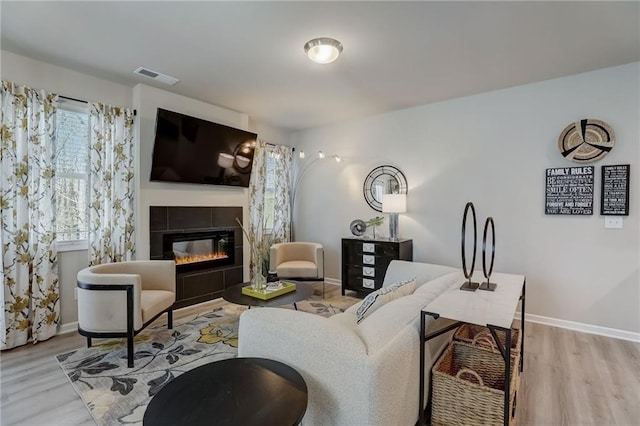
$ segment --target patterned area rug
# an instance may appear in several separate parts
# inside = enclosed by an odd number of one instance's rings
[[[207,363],[237,356],[239,314],[246,308],[230,304],[222,307],[174,322],[174,330],[168,330],[165,323],[152,324],[135,338],[135,368],[127,368],[126,339],[114,339],[95,344],[92,348],[82,348],[55,357],[98,425],[130,424],[141,425],[145,409],[153,396],[167,383],[180,374]],[[310,300],[297,303],[298,309],[327,317],[343,311],[358,299],[344,297],[339,300]]]

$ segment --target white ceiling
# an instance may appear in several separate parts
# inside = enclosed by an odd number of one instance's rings
[[[640,60],[640,2],[624,2],[296,2],[11,2],[1,1],[1,24],[2,49],[132,86],[141,82],[244,113],[269,124],[290,129],[302,129],[362,116],[434,102],[627,63]],[[335,37],[345,45],[342,56],[333,64],[318,66],[304,57],[303,43],[314,37]],[[181,79],[175,86],[163,86],[132,73],[140,65]]]

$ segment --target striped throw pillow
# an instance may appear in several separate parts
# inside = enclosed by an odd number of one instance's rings
[[[414,277],[413,279],[399,282],[393,284],[379,289],[367,295],[360,306],[356,311],[357,321],[358,324],[380,307],[385,304],[400,297],[412,294],[416,288],[416,282]]]

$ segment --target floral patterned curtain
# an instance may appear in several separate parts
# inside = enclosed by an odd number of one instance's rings
[[[264,257],[267,256],[262,239],[264,231],[265,209],[265,192],[267,173],[266,163],[267,159],[266,143],[262,140],[258,140],[255,147],[249,187],[249,220],[248,233],[249,245],[254,244],[256,247],[250,247],[250,276],[252,280],[259,274],[263,274]],[[257,245],[263,246],[258,248]]]
[[[269,247],[276,242],[288,241],[290,229],[289,200],[289,190],[290,170],[292,155],[292,147],[268,144],[262,140],[258,140],[255,149],[249,189],[249,231],[258,246],[257,250],[252,250],[250,265],[252,279],[258,272],[264,275],[268,272],[269,254]]]
[[[6,349],[25,344],[30,340],[34,343],[45,340],[55,335],[60,318],[60,303],[57,256],[55,245],[55,197],[54,166],[57,95],[2,81],[1,102],[0,207],[0,243],[2,247],[2,266],[0,273],[3,284],[3,291],[0,296],[3,307],[0,335],[1,349]]]
[[[102,263],[132,260],[135,252],[134,243],[134,166],[133,156],[134,146],[133,110],[129,109],[109,106],[99,103],[91,103],[90,108],[90,129],[91,127],[89,186],[89,264],[93,265]]]

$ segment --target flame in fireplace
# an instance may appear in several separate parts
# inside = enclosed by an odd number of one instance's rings
[[[221,259],[228,258],[228,255],[224,253],[209,253],[207,254],[198,255],[182,256],[176,256],[175,261],[177,265],[194,263],[212,260],[216,260]]]

